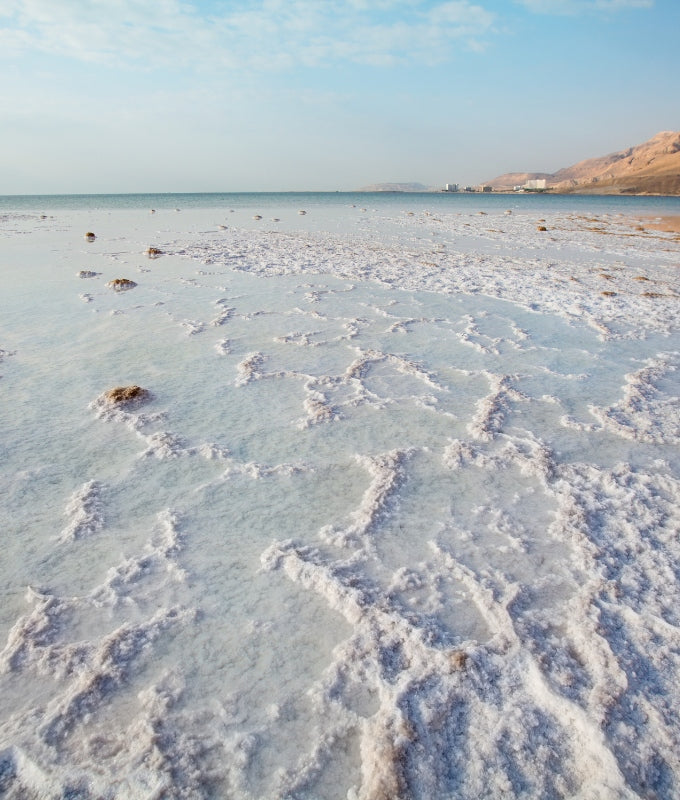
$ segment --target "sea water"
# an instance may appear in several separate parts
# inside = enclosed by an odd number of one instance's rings
[[[680,434],[679,237],[650,229],[643,217],[680,211],[675,199],[337,194],[1,198],[0,430],[0,536],[0,795],[12,798],[302,798],[671,797],[680,794]],[[144,399],[119,406],[106,400],[108,389],[132,384],[148,390]],[[135,281],[127,292],[111,288],[117,277]]]

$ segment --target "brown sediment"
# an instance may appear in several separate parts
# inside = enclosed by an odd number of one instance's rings
[[[468,655],[465,651],[459,650],[455,650],[450,653],[449,658],[450,665],[452,669],[457,670],[462,669],[466,666],[468,659]]]
[[[415,735],[404,728],[398,732],[390,729],[391,726],[382,728],[374,720],[370,732],[365,736],[366,741],[362,743],[362,766],[363,778],[359,794],[360,800],[406,800],[410,795],[405,773],[407,744]],[[368,745],[364,751],[364,744]]]
[[[109,402],[116,405],[121,405],[133,402],[139,402],[150,398],[150,392],[142,387],[136,385],[116,387],[105,392],[103,396]]]
[[[600,294],[603,296],[607,297],[611,297],[616,296],[617,293],[613,291],[602,291]]]
[[[118,278],[108,282],[107,286],[108,286],[116,291],[123,291],[133,288],[138,285],[133,281],[129,279],[125,278]]]
[[[669,216],[639,218],[638,221],[643,229],[649,229],[669,233],[680,233],[680,215],[667,215]]]
[[[147,250],[146,252],[148,257],[150,258],[154,258],[159,256],[163,254],[162,250],[158,248],[150,246]]]
[[[580,229],[603,235],[610,235],[622,237],[643,237],[648,238],[652,237],[657,233],[673,233],[680,234],[680,215],[676,215],[656,217],[632,217],[620,217],[615,220],[600,218],[589,217],[582,215],[571,215],[569,219],[578,223]],[[628,233],[621,228],[628,227]],[[677,235],[676,240],[680,239]]]

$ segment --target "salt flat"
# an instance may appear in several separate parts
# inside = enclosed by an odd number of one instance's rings
[[[523,206],[510,199],[474,207],[416,198],[330,200],[302,207],[297,198],[271,196],[266,207],[116,208],[9,210],[0,220],[3,279],[0,337],[3,559],[0,569],[0,788],[5,797],[211,798],[672,797],[679,793],[680,709],[680,457],[678,294],[679,241],[673,233],[635,229],[627,215],[607,207]],[[104,393],[131,384],[150,392],[136,403],[111,404]],[[106,285],[123,277],[137,284],[125,292]]]

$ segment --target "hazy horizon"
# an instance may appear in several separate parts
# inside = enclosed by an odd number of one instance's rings
[[[509,171],[552,172],[586,158],[607,154],[648,140],[661,130],[680,130],[680,108],[668,100],[675,95],[676,38],[680,23],[680,7],[668,0],[452,0],[352,0],[331,4],[311,0],[238,2],[161,0],[150,7],[139,0],[108,0],[83,6],[78,0],[8,0],[0,11],[0,56],[4,69],[0,118],[0,195],[307,191],[353,191],[372,184],[417,182],[430,186],[477,184]]]

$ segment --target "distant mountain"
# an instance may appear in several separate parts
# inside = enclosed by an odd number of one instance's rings
[[[365,192],[420,192],[433,191],[432,188],[417,182],[412,182],[410,183],[379,183],[363,187],[356,191]]]
[[[551,174],[541,173],[509,173],[487,182],[497,191],[509,190],[534,178],[545,178],[549,189],[559,193],[606,194],[657,194],[680,195],[680,133],[667,131],[658,134],[645,143],[601,157],[585,160]]]
[[[537,179],[545,179],[549,182],[553,177],[551,173],[528,172],[515,172],[511,173],[507,173],[489,181],[485,181],[483,185],[489,185],[496,191],[508,191],[512,190],[517,186],[523,186],[527,181]]]

